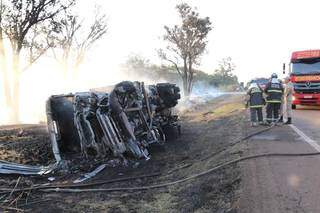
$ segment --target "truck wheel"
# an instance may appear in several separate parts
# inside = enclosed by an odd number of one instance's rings
[[[292,105],[292,109],[296,110],[294,109],[296,109],[296,105]]]

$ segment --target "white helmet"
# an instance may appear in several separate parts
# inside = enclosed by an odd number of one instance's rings
[[[252,82],[249,87],[249,89],[254,88],[259,88],[258,84],[256,82]]]

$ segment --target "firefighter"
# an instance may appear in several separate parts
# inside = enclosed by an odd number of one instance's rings
[[[290,77],[286,77],[285,79],[284,92],[284,102],[283,111],[287,117],[287,120],[285,124],[291,124],[292,122],[292,102],[293,86],[292,82],[290,81]]]
[[[254,83],[251,83],[247,92],[247,105],[250,109],[250,112],[251,126],[257,126],[257,117],[258,119],[259,124],[263,124],[263,114],[262,109],[265,104],[265,101],[263,97],[263,91],[259,86],[258,84],[253,82]]]
[[[270,80],[266,86],[265,91],[265,92],[267,96],[267,105],[266,109],[267,115],[267,123],[272,124],[270,123],[278,122],[279,117],[279,113],[281,106],[283,91],[284,90],[282,84],[278,78],[277,74],[273,73]]]

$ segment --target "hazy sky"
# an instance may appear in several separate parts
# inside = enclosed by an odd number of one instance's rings
[[[221,58],[229,56],[233,58],[237,67],[236,72],[242,82],[257,76],[268,76],[274,72],[281,73],[282,62],[288,62],[292,50],[319,48],[320,29],[318,26],[320,1],[312,0],[299,1],[295,0],[270,0],[266,1],[254,0],[185,0],[192,6],[197,7],[202,16],[209,16],[213,24],[214,28],[209,36],[208,53],[203,58],[201,68],[208,72],[212,72],[217,67],[217,63]],[[104,58],[103,63],[108,62],[112,67],[124,61],[130,53],[137,53],[151,59],[155,62],[159,62],[155,50],[163,45],[160,38],[164,34],[163,25],[174,25],[177,21],[177,13],[174,6],[182,1],[168,0],[112,0],[100,0],[98,1],[109,16],[109,31],[104,41],[100,42],[99,55],[94,57],[98,64],[102,62],[97,59]],[[92,2],[83,0],[82,15]]]

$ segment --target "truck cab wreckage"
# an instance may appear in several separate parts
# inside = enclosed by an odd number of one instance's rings
[[[175,84],[161,83],[154,85],[145,86],[143,82],[135,82],[125,81],[116,85],[110,93],[102,92],[86,92],[64,95],[55,95],[50,97],[46,105],[48,128],[51,140],[53,152],[56,160],[58,164],[74,154],[83,156],[86,159],[103,159],[113,157],[124,159],[127,158],[144,159],[148,160],[151,156],[147,148],[152,144],[163,144],[168,138],[177,137],[180,132],[180,126],[178,120],[178,116],[173,113],[173,109],[177,104],[180,97],[180,89]]]
[[[131,159],[144,159],[148,160],[151,156],[147,148],[153,144],[158,144],[162,145],[168,138],[176,138],[180,133],[180,127],[177,115],[173,113],[173,108],[177,105],[180,98],[180,89],[175,84],[165,83],[161,83],[154,85],[145,86],[143,82],[136,82],[124,81],[114,86],[110,93],[94,91],[63,95],[54,95],[49,98],[46,104],[47,123],[53,152],[56,163],[46,166],[33,166],[20,164],[4,161],[0,161],[0,174],[8,174],[41,175],[51,173],[52,171],[68,169],[68,162],[73,159],[80,158],[88,162],[100,162],[105,160],[117,158],[122,160]],[[94,175],[103,169],[106,164],[102,164],[94,171],[85,175],[89,176]],[[79,181],[85,180],[80,177]]]

